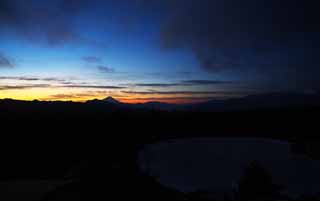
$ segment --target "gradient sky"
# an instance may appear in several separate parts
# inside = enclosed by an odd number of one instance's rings
[[[320,45],[319,34],[319,16],[316,3],[294,0],[263,0],[259,1],[249,0],[227,0],[223,1],[215,0],[89,0],[0,0],[0,98],[82,101],[95,98],[101,99],[107,96],[112,96],[126,102],[164,101],[169,102],[189,102],[202,101],[215,98],[226,98],[258,93],[286,91],[303,92],[315,92],[320,90],[318,53]]]

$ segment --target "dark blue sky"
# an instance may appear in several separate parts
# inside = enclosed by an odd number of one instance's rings
[[[250,0],[239,1],[233,0],[220,1],[216,0],[160,0],[120,0],[116,1],[84,0],[53,0],[49,1],[35,0],[26,1],[20,0],[1,0],[0,5],[0,98],[36,99],[51,100],[82,100],[112,95],[124,101],[143,101],[156,100],[178,102],[223,98],[261,92],[290,91],[312,92],[319,90],[319,37],[318,14],[316,10],[316,3],[284,0],[280,2],[273,0],[254,1]]]

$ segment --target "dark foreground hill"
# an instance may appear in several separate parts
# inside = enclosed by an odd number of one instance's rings
[[[47,200],[80,200],[80,191],[82,200],[92,200],[92,196],[102,194],[110,200],[122,200],[127,193],[135,199],[146,200],[186,200],[185,195],[160,185],[152,178],[142,174],[137,169],[137,154],[146,144],[180,138],[215,137],[260,137],[286,140],[293,143],[293,151],[307,155],[314,158],[320,158],[320,153],[318,141],[320,130],[318,120],[320,113],[320,107],[315,96],[291,96],[286,95],[287,99],[283,100],[283,96],[273,94],[269,96],[258,96],[222,101],[215,101],[194,105],[187,105],[179,106],[156,103],[133,105],[124,104],[110,98],[103,101],[96,100],[83,103],[0,100],[0,115],[2,142],[0,153],[0,181],[9,181],[22,179],[69,180],[74,181],[52,191],[42,199]],[[91,193],[91,198],[85,199],[86,195]],[[80,186],[85,186],[86,190],[80,190]],[[106,189],[106,184],[111,187]]]
[[[53,101],[55,102],[35,101],[0,100],[0,118],[4,126],[9,126],[11,131],[21,129],[25,132],[40,133],[44,131],[54,131],[57,135],[67,133],[82,132],[87,131],[96,135],[104,135],[107,131],[110,138],[131,138],[141,140],[150,140],[150,138],[187,137],[230,135],[246,135],[274,137],[314,137],[318,135],[318,127],[317,118],[320,108],[320,94],[286,94],[276,93],[272,94],[253,95],[241,98],[236,98],[224,100],[215,100],[197,104],[178,105],[154,102],[142,104],[124,104],[110,97],[103,100],[94,100],[84,103]]]

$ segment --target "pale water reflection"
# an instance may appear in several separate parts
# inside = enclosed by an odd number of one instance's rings
[[[292,154],[289,143],[284,141],[279,141],[266,139],[244,138],[215,138],[213,139],[200,139],[182,140],[159,143],[147,146],[140,156],[142,169],[158,179],[162,184],[187,192],[199,190],[222,191],[231,191],[236,185],[243,173],[244,168],[252,161],[257,161],[263,165],[272,175],[276,183],[286,186],[288,193],[294,195],[308,194],[310,195],[320,193],[320,161],[310,159],[304,156],[299,156]]]

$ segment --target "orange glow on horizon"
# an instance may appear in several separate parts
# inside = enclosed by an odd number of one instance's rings
[[[35,88],[33,89],[9,90],[0,91],[0,99],[4,99],[8,98],[10,99],[31,101],[35,100],[44,101],[63,101],[84,102],[95,99],[102,100],[109,96],[110,96],[120,101],[120,102],[132,104],[151,102],[161,102],[165,103],[178,104],[194,103],[203,102],[211,99],[206,98],[185,96],[176,97],[175,95],[166,96],[156,95],[152,97],[146,95],[130,94],[129,95],[118,91],[89,91],[81,89],[68,89],[50,88],[50,90],[47,88]]]
[[[187,99],[189,100],[177,99],[166,99],[168,100],[162,99],[157,100],[155,99],[143,99],[145,100],[137,99],[130,99],[124,98],[126,99],[121,98],[117,99],[117,100],[123,103],[132,104],[141,104],[151,102],[159,102],[173,104],[181,104],[198,103],[207,101],[205,100],[193,100]],[[94,97],[91,99],[84,98],[70,99],[60,99],[40,98],[15,98],[1,97],[0,99],[10,99],[24,101],[32,101],[36,100],[43,101],[61,101],[70,102],[68,101],[77,102],[85,102],[91,100],[97,99],[98,100],[103,100],[103,98],[100,98]]]
[[[209,99],[196,99],[194,100],[190,99],[186,99],[176,98],[178,99],[170,98],[166,99],[162,98],[157,99],[153,98],[147,99],[149,98],[142,98],[144,99],[138,98],[128,98],[130,97],[122,98],[118,98],[116,96],[112,97],[123,103],[132,104],[141,104],[151,102],[158,102],[174,104],[182,104],[197,103],[206,101]],[[43,101],[62,101],[69,102],[67,101],[77,102],[85,102],[91,100],[97,99],[98,100],[102,100],[107,97],[103,96],[104,97],[89,97],[69,98],[42,98],[37,98],[26,96],[25,98],[17,97],[18,98],[12,97],[4,97],[0,96],[0,99],[11,99],[25,101],[32,101],[36,100]]]

